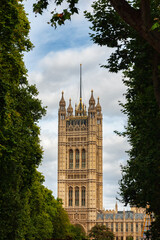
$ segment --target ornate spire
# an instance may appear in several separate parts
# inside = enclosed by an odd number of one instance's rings
[[[93,90],[91,90],[91,96],[89,102],[89,108],[94,109],[95,105],[95,100],[93,96]]]
[[[101,112],[101,106],[99,102],[99,98],[98,96],[97,101],[96,110],[99,112]]]
[[[66,103],[64,99],[64,95],[63,97],[64,93],[62,90],[62,95],[61,99],[59,103],[59,106],[62,107],[61,109],[65,108],[66,104]]]
[[[69,105],[67,109],[67,112],[69,116],[73,115],[73,109],[71,103],[71,97],[69,100]]]

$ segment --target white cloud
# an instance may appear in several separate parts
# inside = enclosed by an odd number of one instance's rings
[[[54,196],[57,196],[57,153],[58,141],[57,137],[58,127],[58,110],[61,93],[63,89],[67,107],[69,98],[72,98],[72,106],[79,102],[79,66],[82,62],[83,96],[83,101],[88,106],[91,88],[94,90],[94,95],[96,102],[99,95],[102,108],[103,114],[103,132],[104,172],[103,176],[104,180],[104,208],[114,208],[115,203],[118,190],[118,181],[121,177],[120,170],[120,164],[125,162],[127,157],[124,151],[129,148],[126,140],[115,135],[114,130],[123,131],[126,119],[120,111],[118,100],[124,101],[123,95],[125,88],[121,79],[121,73],[117,74],[109,73],[105,68],[100,68],[100,64],[104,64],[111,53],[111,49],[96,46],[89,43],[88,32],[89,32],[88,25],[82,14],[73,17],[73,21],[58,29],[56,31],[48,25],[46,23],[49,17],[49,11],[42,16],[35,17],[31,12],[30,1],[27,1],[27,8],[30,12],[30,20],[32,23],[31,39],[36,46],[32,52],[25,56],[25,62],[29,69],[29,82],[37,85],[39,92],[39,98],[42,99],[43,105],[48,106],[47,111],[47,115],[40,121],[41,131],[41,141],[44,151],[44,159],[42,164],[39,169],[45,176],[45,185],[53,191]],[[91,1],[82,0],[80,8],[89,9]]]

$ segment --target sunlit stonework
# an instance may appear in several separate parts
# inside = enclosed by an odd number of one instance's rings
[[[113,231],[116,237],[116,240],[126,240],[128,236],[133,236],[133,240],[140,240],[144,230],[145,215],[143,209],[131,208],[131,211],[118,211],[118,207],[116,203],[115,210],[103,210],[103,181],[102,138],[102,112],[98,97],[96,104],[93,94],[91,90],[91,96],[89,100],[88,112],[80,94],[80,98],[78,106],[75,109],[75,114],[73,114],[73,110],[70,98],[68,107],[66,110],[66,103],[64,99],[64,94],[62,91],[62,96],[59,103],[58,120],[58,197],[62,199],[63,203],[63,207],[67,210],[71,223],[80,225],[86,233],[96,224],[104,224]]]
[[[66,105],[63,94],[59,104],[58,131],[58,197],[62,199],[64,208],[67,210],[70,220],[75,224],[81,224],[86,232],[96,223],[97,210],[103,209],[103,205],[102,198],[103,200],[102,177],[102,117],[101,108],[98,98],[97,105],[93,96],[93,92],[92,90],[87,113],[86,107],[82,102],[81,97],[78,105],[75,110],[75,114],[73,116],[73,109],[71,105],[71,100],[69,100],[69,105],[66,112]]]

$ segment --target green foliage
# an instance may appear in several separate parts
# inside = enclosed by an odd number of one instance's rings
[[[160,21],[157,17],[156,20],[156,22],[152,25],[151,30],[153,30],[158,29],[160,32]]]
[[[59,199],[57,200],[56,211],[56,217],[52,219],[53,227],[53,238],[56,239],[64,239],[69,235],[70,231],[70,224],[67,212],[63,209],[62,205],[62,201]]]
[[[117,72],[122,70],[124,74],[124,83],[127,87],[127,91],[125,95],[126,99],[126,103],[121,105],[123,108],[123,112],[128,116],[128,121],[125,132],[121,135],[127,136],[129,143],[130,141],[131,148],[128,152],[129,158],[127,165],[122,167],[122,179],[120,182],[120,193],[122,200],[125,204],[129,204],[144,208],[149,205],[148,211],[155,213],[155,220],[151,227],[151,237],[156,240],[160,238],[160,229],[158,226],[158,221],[160,214],[159,205],[160,193],[158,189],[160,188],[160,171],[159,164],[160,160],[159,153],[160,142],[159,138],[160,132],[160,113],[155,99],[153,83],[153,65],[154,51],[135,31],[122,20],[111,6],[108,1],[98,0],[93,5],[93,13],[85,13],[86,16],[92,24],[91,30],[93,31],[91,37],[96,44],[103,45],[114,48],[114,51],[109,58],[107,63],[104,67],[108,68],[112,72]],[[151,12],[153,16],[157,14],[156,10],[157,2],[152,1],[152,4],[155,4]],[[160,75],[159,69],[156,69],[158,80]]]
[[[28,189],[32,183],[36,168],[41,161],[42,155],[42,150],[40,146],[39,135],[39,128],[36,124],[45,113],[45,109],[41,105],[41,101],[37,99],[38,92],[35,86],[30,86],[27,81],[26,74],[26,69],[23,62],[23,52],[28,51],[33,47],[28,37],[29,29],[29,23],[26,17],[23,6],[20,1],[14,0],[2,0],[0,7],[0,90],[0,166],[1,170],[0,187],[0,220],[1,224],[0,233],[0,239],[15,239],[22,239],[27,231],[29,210],[27,200],[28,202]]]
[[[88,239],[81,227],[78,225],[70,225],[69,233],[68,234],[67,239],[70,240],[86,240]]]
[[[33,48],[28,36],[30,27],[21,1],[13,0],[2,0],[0,7],[0,99],[0,167],[1,171],[0,184],[0,240],[42,240],[54,238],[55,239],[81,239],[78,235],[80,232],[70,224],[68,216],[66,212],[62,207],[62,201],[53,199],[52,192],[43,186],[44,177],[36,170],[41,162],[43,152],[41,147],[39,138],[40,130],[38,126],[38,122],[45,113],[45,109],[41,105],[41,101],[37,98],[38,92],[35,86],[28,84],[26,70],[23,60],[23,55],[24,51],[28,51]]]
[[[131,236],[127,236],[126,240],[133,240],[133,237]]]
[[[92,227],[91,231],[90,229],[89,237],[94,238],[94,240],[114,240],[115,236],[114,236],[113,232],[112,232],[107,228],[103,225],[94,225],[96,226]]]
[[[56,8],[51,12],[52,16],[49,23],[50,24],[56,28],[58,26],[56,25],[61,25],[65,23],[66,20],[71,20],[71,16],[76,13],[77,15],[78,13],[78,7],[77,9],[76,4],[80,1],[78,0],[65,0],[67,1],[61,0],[55,0],[54,2],[57,8],[59,6],[64,2],[66,2],[67,8],[63,9],[62,10],[61,12],[57,12],[57,10]],[[47,0],[37,0],[37,2],[33,4],[33,10],[37,15],[37,13],[42,14],[44,9],[48,9],[47,8],[49,4],[49,1]]]

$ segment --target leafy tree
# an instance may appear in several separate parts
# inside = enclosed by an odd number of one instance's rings
[[[66,236],[69,236],[70,232],[70,223],[67,212],[63,209],[62,205],[62,201],[59,199],[57,199],[56,212],[56,217],[52,219],[53,227],[53,238],[56,239],[66,239]]]
[[[151,231],[152,239],[159,239],[160,235],[160,230],[158,226],[160,213],[159,206],[160,193],[158,189],[160,188],[159,149],[160,143],[159,136],[160,132],[159,109],[156,103],[155,94],[155,87],[152,82],[155,69],[153,69],[154,64],[153,60],[155,56],[152,47],[139,36],[135,30],[134,30],[123,21],[110,5],[102,1],[97,1],[93,6],[94,9],[93,14],[86,13],[86,17],[92,22],[92,28],[93,32],[91,36],[94,42],[100,45],[106,45],[110,47],[114,47],[116,50],[110,57],[106,66],[110,71],[115,72],[122,70],[124,74],[124,83],[127,87],[126,98],[126,104],[121,104],[123,108],[123,112],[128,116],[128,123],[126,127],[126,131],[121,135],[127,136],[132,148],[129,152],[129,159],[126,166],[122,168],[122,179],[120,183],[120,192],[122,199],[125,204],[129,204],[144,208],[149,205],[147,211],[155,213],[155,220],[152,224]]]
[[[119,0],[120,1],[114,0],[110,0],[106,1],[102,0],[103,3],[109,3],[115,10],[122,19],[128,24],[135,29],[137,33],[139,33],[141,37],[145,39],[156,51],[160,53],[160,48],[159,44],[160,38],[160,33],[157,31],[151,32],[151,27],[153,31],[154,30],[158,28],[159,30],[159,14],[158,14],[160,11],[159,2],[154,0],[150,1],[151,0],[137,0],[133,1]],[[63,9],[61,13],[57,12],[56,8],[51,12],[52,16],[50,22],[52,26],[55,26],[64,24],[65,20],[70,20],[72,15],[76,13],[78,14],[78,9],[77,5],[80,0],[55,0],[55,5],[58,6],[62,5],[65,1],[67,8]],[[48,0],[37,0],[37,2],[33,4],[33,9],[36,14],[38,14],[36,13],[42,14],[44,9],[47,9],[49,2]],[[157,9],[157,14],[155,18],[152,14],[152,9],[153,5],[155,7],[154,10],[155,12]],[[99,1],[95,1],[95,3],[97,2]]]
[[[0,127],[0,167],[1,171],[0,184],[0,221],[1,225],[0,230],[0,239],[7,240],[23,239],[29,223],[28,220],[28,214],[29,210],[27,200],[28,202],[28,196],[29,188],[32,182],[35,171],[41,161],[42,155],[42,150],[40,146],[39,135],[39,128],[37,124],[40,118],[45,114],[45,110],[41,105],[41,101],[37,99],[38,92],[35,86],[30,86],[27,80],[26,69],[23,60],[23,55],[24,51],[28,51],[33,47],[28,37],[29,29],[29,23],[26,17],[23,6],[20,1],[14,0],[2,0],[0,6]]]
[[[29,212],[28,217],[30,220],[27,232],[26,231],[25,239],[28,240],[39,240],[52,239],[50,238],[57,239],[67,239],[72,233],[71,228],[71,224],[70,224],[67,212],[63,209],[61,200],[57,200],[53,197],[52,192],[45,187],[43,186],[44,178],[39,172],[36,172],[35,177],[34,175],[34,180],[30,189],[30,193],[28,195],[28,202]]]
[[[101,5],[110,6],[109,8],[112,12],[111,7],[115,10],[118,16],[136,31],[149,45],[153,47],[154,56],[153,65],[153,74],[152,78],[154,87],[154,93],[159,107],[160,109],[160,82],[159,63],[160,45],[159,18],[160,11],[159,2],[155,0],[149,1],[151,0],[136,0],[132,1],[120,0],[119,1],[115,0],[102,0],[100,1],[98,0],[94,2],[94,8],[96,5],[101,3]],[[57,12],[56,8],[51,12],[52,16],[50,21],[51,25],[57,27],[57,25],[62,25],[67,20],[71,20],[71,16],[76,13],[78,13],[78,9],[77,5],[80,0],[55,0],[54,2],[56,6],[60,6],[65,2],[68,8],[62,9],[61,13]],[[34,12],[42,14],[44,9],[46,9],[49,4],[49,0],[37,0],[37,3],[34,3],[33,8]],[[105,17],[105,11],[100,13]],[[104,31],[104,38],[107,37]],[[97,23],[100,21],[97,17]]]
[[[113,232],[111,232],[108,228],[103,225],[96,225],[90,230],[89,237],[95,238],[93,239],[96,240],[114,240],[115,236],[114,236]]]
[[[25,239],[28,240],[43,240],[51,238],[53,233],[53,225],[52,218],[53,220],[56,216],[57,208],[56,209],[57,203],[57,202],[52,195],[52,192],[45,187],[43,186],[44,178],[39,172],[36,172],[31,186],[29,190],[28,197],[28,209],[29,207],[28,215],[29,223],[28,228],[26,232]]]
[[[69,237],[66,239],[70,240],[68,239],[73,240],[86,240],[88,239],[85,233],[79,225],[72,225],[71,223],[70,228],[70,230],[68,236]]]

